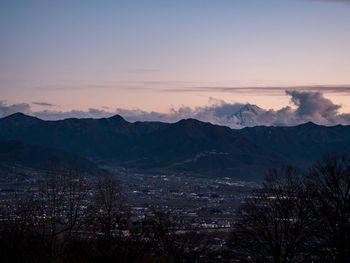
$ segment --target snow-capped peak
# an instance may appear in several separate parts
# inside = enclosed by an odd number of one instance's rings
[[[264,112],[266,111],[256,105],[250,104],[246,104],[235,113],[232,116],[232,120],[236,125],[243,126],[254,126],[258,124],[257,120],[258,116]]]
[[[259,114],[263,112],[264,110],[256,105],[252,104],[247,104],[243,106],[237,113],[239,112],[243,113],[241,112],[251,112],[255,114]]]

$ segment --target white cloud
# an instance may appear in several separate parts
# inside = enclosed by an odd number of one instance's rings
[[[243,104],[239,103],[228,103],[224,101],[210,98],[207,106],[201,107],[191,108],[187,106],[183,106],[177,109],[171,108],[168,113],[148,112],[138,109],[117,109],[111,112],[108,108],[98,109],[91,108],[87,111],[74,110],[66,112],[60,111],[47,110],[32,112],[30,105],[25,103],[10,105],[0,101],[0,118],[16,112],[22,112],[26,114],[33,115],[46,120],[53,120],[69,118],[99,118],[110,117],[116,114],[123,116],[127,121],[151,121],[174,122],[188,118],[194,118],[199,120],[216,124],[228,126],[232,128],[241,128],[245,126],[265,125],[268,126],[291,126],[301,124],[310,121],[323,125],[350,124],[350,114],[339,114],[338,111],[341,106],[335,104],[330,100],[324,97],[322,93],[310,91],[293,91],[286,91],[286,95],[291,97],[291,101],[293,107],[287,106],[277,110],[266,110],[257,108],[257,112],[251,111]]]
[[[4,117],[8,115],[10,115],[17,112],[21,112],[25,114],[32,115],[32,112],[29,104],[25,103],[14,104],[12,105],[7,105],[4,101],[0,101],[0,117]]]

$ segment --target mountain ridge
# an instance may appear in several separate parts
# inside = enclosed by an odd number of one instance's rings
[[[0,119],[0,139],[7,140],[18,140],[31,144],[59,149],[81,155],[99,164],[117,166],[141,172],[177,172],[210,176],[228,176],[246,179],[261,180],[268,169],[286,164],[294,164],[301,167],[305,167],[321,157],[329,151],[339,153],[350,153],[350,126],[322,126],[308,122],[302,125],[287,127],[263,126],[249,127],[237,130],[193,119],[184,119],[174,123],[150,122],[128,122],[118,114],[109,118],[93,119],[77,119],[73,118],[56,121],[19,121],[15,118]]]

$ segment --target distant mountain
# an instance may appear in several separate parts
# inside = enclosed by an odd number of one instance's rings
[[[344,126],[340,125],[334,126],[322,126],[309,122],[304,124],[292,127],[271,127],[261,126],[245,128],[237,132],[249,138],[252,142],[261,147],[267,148],[274,152],[278,152],[287,158],[292,163],[309,163],[321,158],[327,153],[350,154],[350,126]]]
[[[119,114],[110,118],[94,119],[69,119],[57,121],[45,121],[20,114],[16,114],[0,119],[0,138],[8,140],[19,140],[32,144],[59,149],[81,155],[99,164],[110,165],[128,168],[140,172],[172,172],[211,176],[228,176],[250,180],[261,180],[267,169],[290,163],[304,168],[328,152],[345,153],[350,153],[350,126],[341,126],[327,127],[309,123],[293,127],[255,127],[233,130],[227,127],[202,122],[192,119],[182,120],[173,124],[157,122],[126,122]],[[249,122],[248,116],[254,116],[259,113],[261,109],[253,105],[248,105],[240,110],[241,121]]]
[[[260,114],[266,112],[265,110],[255,105],[250,104],[246,104],[240,109],[235,113],[234,113],[230,119],[232,120],[233,124],[238,125],[236,126],[247,127],[256,126],[258,122],[257,120]]]
[[[255,176],[257,171],[267,166],[273,166],[275,160],[282,160],[283,156],[257,146],[245,137],[233,132],[230,128],[206,123],[193,119],[186,119],[170,125],[164,129],[146,135],[139,138],[134,145],[135,149],[131,160],[133,160],[132,165],[146,169],[157,167],[162,169],[166,168],[175,171],[180,172],[195,173],[205,175],[227,176],[226,175],[239,177],[243,174],[247,177]]]
[[[78,171],[83,174],[96,176],[104,173],[105,172],[93,163],[82,157],[75,154],[60,150],[39,146],[30,145],[26,143],[12,140],[8,141],[0,140],[0,174],[3,172],[20,168],[22,171],[29,167],[32,170],[37,170],[43,172],[47,170],[59,169],[60,170],[64,169]]]
[[[33,144],[57,148],[79,154],[92,159],[101,164],[121,166],[145,172],[149,171],[166,172],[183,172],[208,175],[225,176],[229,175],[239,177],[244,173],[245,177],[256,176],[256,172],[267,166],[274,166],[276,159],[282,160],[283,156],[258,147],[248,139],[233,132],[230,128],[201,122],[193,119],[183,120],[173,124],[154,122],[139,122],[131,123],[124,120],[121,116],[117,115],[110,118],[96,119],[69,119],[58,121],[33,121],[28,125],[30,117],[20,114],[16,114],[0,119],[0,138],[20,140]]]
[[[0,119],[0,138],[6,139],[21,140],[33,144],[61,149],[76,153],[93,158],[103,158],[118,156],[122,156],[126,153],[128,146],[134,142],[135,138],[161,129],[167,126],[167,124],[155,122],[142,122],[130,123],[124,120],[121,116],[117,115],[109,118],[95,119],[79,119],[73,118],[56,121],[44,121],[18,113]]]

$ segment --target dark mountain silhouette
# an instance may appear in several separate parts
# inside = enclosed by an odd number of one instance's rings
[[[340,125],[334,126],[322,126],[309,122],[301,125],[290,127],[270,127],[260,126],[249,128],[245,128],[239,131],[239,133],[250,138],[250,140],[259,146],[270,149],[271,151],[278,152],[287,158],[292,163],[310,164],[316,160],[321,158],[327,153],[331,153],[346,154],[350,153],[350,126],[344,126]]]
[[[68,119],[57,121],[46,121],[20,114],[16,114],[0,119],[0,138],[8,140],[19,140],[32,144],[55,148],[79,154],[92,160],[99,164],[119,166],[144,172],[180,172],[213,176],[230,176],[245,179],[261,179],[268,168],[290,163],[304,167],[321,157],[328,152],[350,153],[350,126],[341,126],[327,127],[309,123],[293,127],[255,127],[236,130],[192,119],[182,120],[173,124],[157,122],[126,122],[119,114],[110,118],[94,119]]]
[[[204,175],[225,175],[238,176],[242,174],[242,169],[247,177],[253,174],[258,167],[261,168],[267,165],[271,166],[277,160],[283,159],[283,157],[257,146],[244,137],[233,132],[230,128],[202,122],[192,119],[182,120],[152,133],[149,133],[137,139],[134,145],[135,151],[131,150],[133,155],[134,165],[143,169],[150,169],[153,167],[163,168],[165,167],[178,172],[196,173]],[[253,172],[249,171],[248,166]]]
[[[56,149],[39,146],[30,145],[24,142],[9,140],[11,141],[6,141],[0,140],[0,173],[13,168],[21,168],[22,171],[29,167],[32,170],[48,170],[57,169],[61,170],[64,169],[78,171],[81,173],[96,176],[102,174],[105,172],[93,163],[82,157],[76,154]]]
[[[62,149],[97,159],[110,157],[123,156],[130,145],[134,142],[137,137],[150,133],[156,130],[160,130],[168,125],[163,123],[142,122],[136,123],[130,123],[124,120],[121,116],[117,115],[110,118],[94,119],[78,119],[74,118],[57,121],[43,121],[20,113],[16,113],[7,117],[0,119],[0,138],[7,139],[19,140],[34,144]]]

